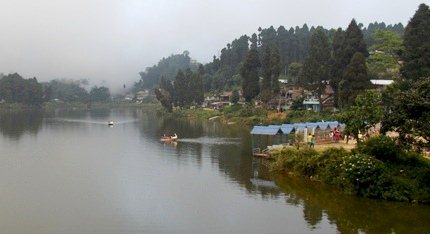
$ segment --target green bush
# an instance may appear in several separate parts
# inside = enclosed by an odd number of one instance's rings
[[[223,114],[227,117],[229,118],[234,117],[249,117],[262,116],[266,116],[267,112],[264,109],[260,108],[256,108],[250,105],[233,105],[223,108]]]
[[[331,120],[335,120],[335,115],[334,117],[333,113],[327,112],[316,112],[305,110],[291,110],[287,112],[286,121],[287,123],[308,122],[315,122],[324,120],[326,121]]]
[[[339,175],[339,185],[346,191],[351,193],[355,193],[366,197],[373,193],[372,189],[375,188],[375,184],[380,178],[384,172],[384,164],[380,161],[370,156],[363,154],[355,154],[344,157],[340,165],[341,171]]]
[[[286,172],[293,172],[301,175],[308,176],[312,176],[316,173],[315,163],[312,163],[312,158],[319,154],[315,150],[311,149],[307,149],[299,150],[291,148],[287,148],[282,150],[279,152],[273,155],[276,159],[272,165],[271,169],[275,171]]]
[[[430,164],[428,160],[424,159],[415,153],[406,152],[399,149],[397,153],[389,152],[386,156],[364,154],[363,151],[374,154],[387,153],[379,151],[384,147],[379,147],[373,143],[362,147],[352,152],[348,152],[343,149],[330,148],[320,153],[312,149],[303,149],[287,148],[273,154],[274,160],[271,165],[271,170],[283,173],[292,173],[312,178],[338,187],[348,194],[354,194],[365,197],[399,201],[430,201]],[[392,155],[396,155],[396,163],[392,163]],[[378,158],[389,159],[388,163],[378,159]]]
[[[377,137],[373,137],[366,141],[358,145],[355,151],[364,154],[371,155],[380,160],[384,162],[397,163],[404,162],[403,151],[396,143],[392,138],[385,136],[379,136]]]
[[[340,175],[342,171],[340,166],[344,158],[348,156],[349,154],[345,149],[341,148],[340,149],[336,148],[329,148],[321,153],[318,157],[319,159],[319,166],[318,175],[319,179],[329,184],[335,185],[341,183]]]

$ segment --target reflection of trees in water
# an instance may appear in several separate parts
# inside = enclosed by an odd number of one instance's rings
[[[212,164],[219,167],[219,171],[238,184],[246,189],[249,193],[254,194],[260,193],[263,198],[277,197],[280,193],[279,189],[273,186],[269,186],[265,183],[256,184],[255,180],[251,181],[253,177],[253,158],[251,152],[251,144],[249,134],[249,129],[233,125],[227,125],[214,121],[200,120],[184,118],[165,117],[159,114],[154,110],[137,111],[140,120],[139,127],[141,134],[157,142],[162,134],[177,133],[180,139],[197,139],[196,142],[183,142],[179,141],[175,148],[176,156],[180,160],[191,159],[200,166],[202,162],[203,152],[209,152],[207,156]],[[206,137],[209,141],[213,138],[235,139],[236,144],[215,144],[198,142],[202,137]],[[265,168],[259,168],[260,173],[256,179],[264,180],[270,177],[263,174]]]
[[[43,111],[32,110],[24,111],[12,111],[0,112],[0,131],[3,135],[12,139],[19,140],[22,135],[27,132],[31,134],[36,134],[41,129],[43,121],[43,115],[44,117]]]
[[[336,190],[332,187],[313,182],[300,178],[293,178],[281,176],[275,179],[277,183],[286,194],[286,203],[295,205],[302,204],[303,208],[304,219],[308,222],[309,226],[313,228],[321,221],[323,214],[326,214],[329,221],[337,225],[338,231],[342,233],[358,233],[362,232],[369,233],[424,233],[430,231],[430,223],[427,222],[427,218],[430,214],[430,206],[426,205],[414,205],[403,203],[382,201],[362,198],[358,198],[354,196],[347,196]]]
[[[311,227],[313,229],[315,229],[316,225],[320,223],[322,219],[323,214],[323,210],[320,207],[311,205],[311,204],[305,202],[303,205],[303,214],[304,218]]]

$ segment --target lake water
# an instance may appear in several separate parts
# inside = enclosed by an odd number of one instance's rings
[[[346,196],[327,186],[296,178],[270,177],[259,161],[252,158],[249,129],[214,122],[164,118],[151,109],[119,109],[91,111],[58,111],[46,113],[40,111],[0,112],[0,233],[325,233],[430,233],[430,206],[426,205],[386,202]],[[158,140],[163,133],[177,133],[181,140],[176,144],[163,144]],[[116,125],[111,127],[106,126],[109,120],[116,121]]]

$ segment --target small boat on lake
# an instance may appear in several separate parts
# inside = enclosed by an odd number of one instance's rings
[[[178,137],[176,133],[172,135],[166,135],[162,136],[160,140],[164,142],[170,142],[175,141],[179,138]]]
[[[108,121],[108,126],[113,126],[114,124],[114,122],[112,121]]]

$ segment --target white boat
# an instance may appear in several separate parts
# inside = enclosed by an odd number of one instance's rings
[[[161,137],[161,138],[160,140],[164,142],[168,142],[175,141],[179,138],[178,137],[176,133],[173,135],[165,136]]]
[[[114,122],[113,121],[109,121],[108,124],[108,126],[113,126],[114,124]]]

